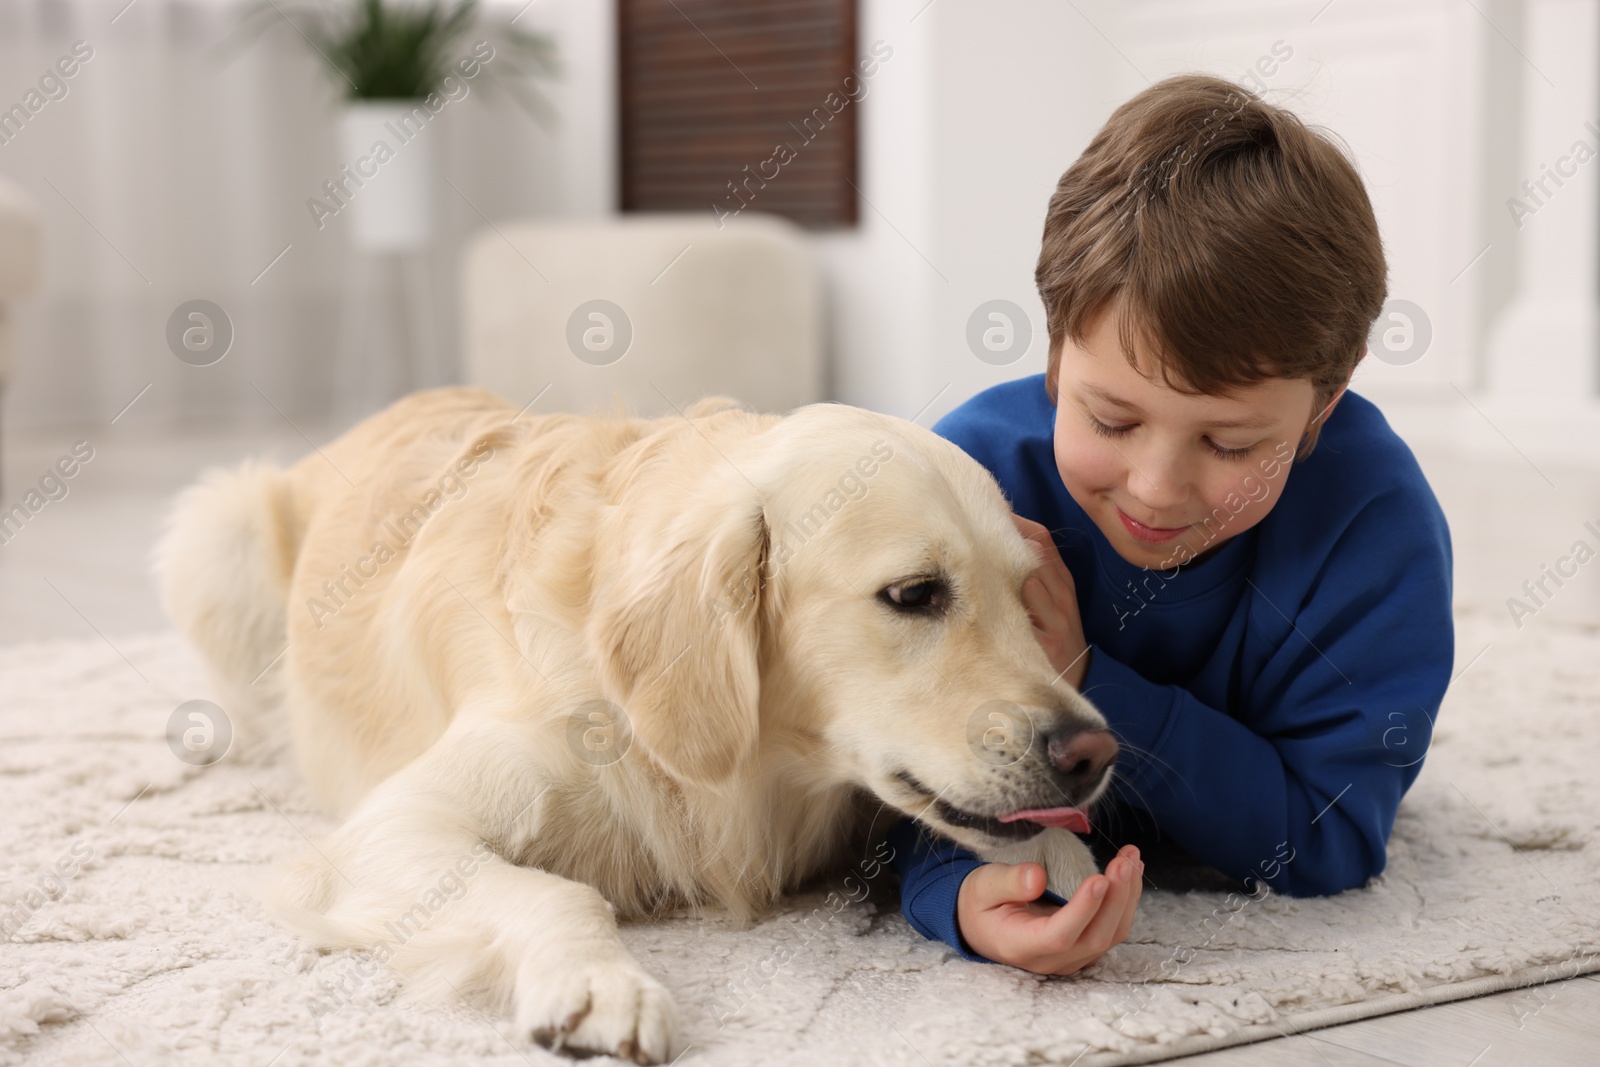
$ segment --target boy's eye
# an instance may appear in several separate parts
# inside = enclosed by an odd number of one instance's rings
[[[1111,438],[1121,436],[1134,429],[1137,424],[1131,423],[1120,425],[1109,425],[1092,416],[1087,416],[1091,429],[1100,436]]]
[[[1228,448],[1220,446],[1207,437],[1206,442],[1208,448],[1219,458],[1233,460],[1241,459],[1249,455],[1253,449],[1254,445],[1237,448]]]
[[[1118,425],[1106,423],[1095,417],[1085,413],[1090,428],[1098,435],[1108,438],[1122,437],[1137,427],[1139,423],[1129,423]],[[1227,460],[1239,460],[1245,458],[1256,448],[1255,444],[1237,448],[1224,447],[1209,438],[1204,438],[1205,444],[1209,451],[1219,458]]]

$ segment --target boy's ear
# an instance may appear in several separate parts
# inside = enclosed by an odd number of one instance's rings
[[[1325,423],[1327,419],[1339,401],[1349,388],[1348,379],[1345,384],[1341,386],[1317,417],[1313,419],[1313,423]]]
[[[1347,379],[1318,413],[1314,415],[1304,430],[1294,456],[1294,461],[1299,462],[1305,459],[1309,454],[1320,434],[1321,428],[1349,387],[1350,379]]]
[[[1339,398],[1344,397],[1344,393],[1350,386],[1350,382],[1345,382],[1339,388],[1339,392],[1333,393],[1333,398],[1328,404],[1322,414],[1322,422],[1328,421],[1328,416],[1333,413],[1333,406],[1339,403]]]

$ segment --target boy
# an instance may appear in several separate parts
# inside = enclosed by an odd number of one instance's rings
[[[1041,643],[1062,675],[1100,708],[1121,745],[1112,786],[1093,819],[1094,844],[1144,834],[1242,881],[1294,895],[1335,894],[1382,872],[1398,802],[1417,774],[1452,667],[1451,554],[1446,522],[1414,458],[1371,403],[1345,391],[1386,295],[1385,262],[1375,219],[1360,178],[1340,151],[1289,113],[1222,79],[1188,75],[1162,81],[1121,106],[1060,181],[1049,205],[1036,277],[1046,311],[1051,349],[1046,373],[986,389],[934,427],[994,473],[1042,561],[1022,591]],[[1137,847],[1126,846],[1060,908],[1039,864],[989,864],[905,821],[893,832],[905,916],[923,935],[946,940],[967,958],[1006,962],[1040,973],[1073,974],[1126,937],[1144,880]]]

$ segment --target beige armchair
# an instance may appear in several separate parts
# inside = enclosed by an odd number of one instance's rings
[[[462,270],[465,379],[520,403],[539,397],[536,412],[606,410],[619,400],[636,415],[662,415],[708,394],[731,395],[756,411],[781,412],[824,399],[825,324],[820,270],[804,233],[783,219],[752,213],[719,227],[710,212],[681,215],[627,215],[609,219],[507,223],[482,232],[464,253]]]
[[[37,206],[27,190],[0,175],[0,412],[3,412],[4,389],[10,378],[14,345],[11,326],[13,302],[31,292],[38,280],[41,260],[41,225]]]

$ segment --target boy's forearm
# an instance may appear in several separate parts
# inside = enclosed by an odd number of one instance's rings
[[[1197,858],[1244,882],[1259,881],[1290,895],[1322,895],[1358,886],[1383,868],[1395,811],[1410,775],[1376,758],[1377,747],[1354,738],[1337,745],[1319,737],[1315,759],[1309,742],[1262,737],[1236,718],[1206,705],[1178,687],[1153,684],[1097,648],[1084,691],[1104,712],[1123,744],[1114,789],[1130,805],[1148,810],[1166,833]],[[1313,776],[1297,765],[1296,756],[1316,769]]]

